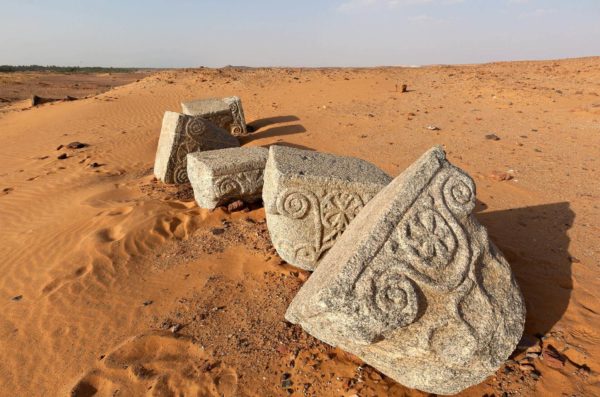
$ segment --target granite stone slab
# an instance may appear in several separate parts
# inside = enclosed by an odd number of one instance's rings
[[[294,299],[286,312],[286,319],[302,326],[304,330],[320,340],[354,354],[403,385],[436,394],[454,394],[480,382],[494,373],[513,351],[522,335],[525,318],[525,305],[519,288],[503,255],[490,240],[486,231],[471,214],[475,205],[475,184],[467,174],[447,161],[442,148],[433,148],[395,179],[366,205],[327,254]]]
[[[166,183],[179,184],[188,182],[187,171],[187,154],[193,152],[219,149],[231,147],[239,147],[239,141],[228,132],[203,118],[180,114],[175,112],[165,112],[163,119],[154,166],[154,173],[157,179]]]
[[[371,163],[360,159],[281,146],[271,146],[265,170],[264,179],[263,198],[268,228],[273,244],[282,259],[295,266],[308,270],[314,270],[322,257],[333,245],[367,202],[378,192],[391,181],[391,177]]]
[[[242,200],[249,203],[262,200],[263,175],[268,153],[268,149],[261,147],[241,147],[191,153],[187,157],[187,173],[194,191],[194,197],[200,207],[212,209],[236,200]]]

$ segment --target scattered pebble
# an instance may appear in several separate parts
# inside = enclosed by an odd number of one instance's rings
[[[59,150],[63,148],[65,146],[61,144],[55,149],[58,150]]]
[[[229,204],[228,203],[227,210],[230,213],[238,211],[243,210],[246,206],[245,202],[241,200],[237,200],[233,202]]]
[[[154,302],[151,300],[147,300],[143,302],[143,305],[146,306],[150,305]]]
[[[87,143],[83,143],[78,141],[74,141],[74,142],[69,143],[66,147],[70,149],[78,149],[83,148],[89,146]]]
[[[18,301],[22,300],[23,296],[21,295],[18,295],[14,296],[10,299],[13,301]]]
[[[60,154],[57,158],[57,159],[62,160],[68,158],[68,155],[65,153]]]
[[[548,345],[543,347],[542,353],[542,357],[545,363],[550,367],[558,369],[564,367],[566,359],[565,356],[558,352],[552,345]]]
[[[223,228],[212,228],[211,231],[213,235],[220,235],[224,233],[225,231],[225,229]]]
[[[513,179],[513,176],[506,172],[498,171],[493,171],[489,174],[489,178],[498,181],[507,181]]]
[[[434,125],[429,125],[426,127],[428,130],[435,131],[441,130],[442,129]]]
[[[500,137],[493,133],[485,135],[485,139],[489,140],[498,141],[500,140]]]

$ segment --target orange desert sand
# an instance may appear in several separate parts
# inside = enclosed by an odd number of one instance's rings
[[[29,107],[27,101],[11,102],[0,111],[0,394],[4,396],[333,396],[426,396],[421,392],[403,387],[352,356],[324,344],[283,320],[286,307],[309,274],[283,263],[272,249],[261,206],[232,213],[199,209],[188,186],[166,186],[154,180],[152,170],[163,112],[180,110],[180,102],[201,97],[241,96],[247,120],[257,131],[241,139],[244,146],[286,145],[363,158],[395,176],[432,146],[443,144],[450,160],[475,178],[479,203],[475,213],[511,264],[527,304],[526,338],[533,346],[528,353],[519,348],[496,374],[460,394],[466,396],[594,396],[600,392],[600,57],[557,61],[497,63],[482,65],[360,69],[193,69],[157,72],[85,99]],[[80,149],[56,148],[74,141],[90,144]]]

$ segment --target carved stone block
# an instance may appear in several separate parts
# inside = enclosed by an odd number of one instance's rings
[[[367,202],[378,192],[391,181],[391,177],[371,163],[360,159],[279,146],[271,146],[265,170],[263,196],[267,223],[273,244],[282,259],[298,267],[308,270],[314,270],[322,256],[328,251]]]
[[[172,112],[165,112],[163,119],[158,145],[154,168],[156,178],[166,183],[174,183],[178,184],[188,182],[186,154],[193,152],[219,149],[231,147],[239,147],[239,141],[226,131],[207,120],[200,117],[195,117]]]
[[[268,153],[268,149],[261,147],[243,147],[191,153],[187,157],[187,173],[193,188],[195,200],[200,207],[211,209],[239,199],[249,203],[262,199],[263,175]]]
[[[181,103],[183,113],[189,115],[202,117],[211,121],[220,127],[228,131],[233,135],[242,135],[247,134],[247,129],[241,99],[236,96],[221,99],[217,98],[212,98],[195,100],[188,102]]]
[[[509,265],[500,252],[490,241],[486,231],[471,214],[475,204],[475,184],[469,176],[448,162],[442,148],[432,148],[369,202],[334,245],[287,309],[286,319],[301,326],[314,337],[359,356],[367,363],[406,386],[437,394],[453,394],[482,381],[497,370],[515,348],[523,332],[525,316],[524,302]]]

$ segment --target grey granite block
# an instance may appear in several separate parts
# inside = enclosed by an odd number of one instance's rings
[[[247,133],[247,129],[241,99],[234,95],[233,97],[200,99],[182,103],[182,110],[184,114],[195,116],[200,116],[213,122],[220,127],[229,131],[234,135],[243,135]]]
[[[285,317],[317,338],[359,356],[367,363],[406,386],[437,394],[453,394],[480,382],[494,373],[513,351],[524,331],[525,305],[508,263],[490,240],[485,229],[471,214],[475,204],[475,184],[468,175],[448,162],[442,148],[434,148],[426,153],[372,199],[358,215],[331,249],[291,303]]]
[[[249,203],[262,199],[263,175],[268,153],[268,149],[261,147],[243,147],[191,153],[187,157],[187,173],[193,188],[195,200],[200,207],[211,209],[239,199]]]
[[[188,153],[199,151],[212,150],[231,147],[239,147],[239,141],[229,133],[206,119],[181,114],[173,112],[165,112],[163,119],[154,166],[154,173],[157,178],[166,183],[188,183],[186,157]]]
[[[308,270],[314,270],[320,259],[342,234],[347,226],[371,198],[391,181],[391,177],[371,163],[356,158],[339,156],[280,146],[271,146],[265,170],[263,194],[267,223],[273,244],[282,259],[293,265]]]

